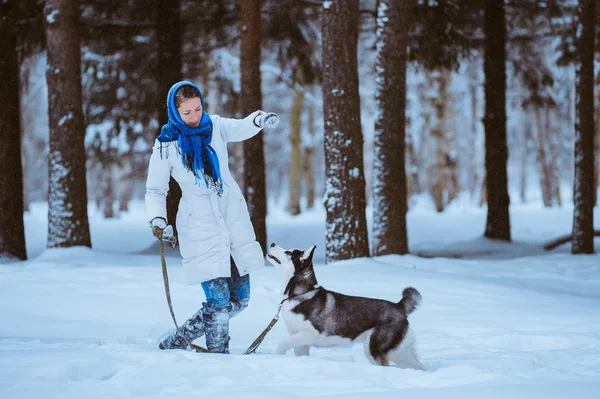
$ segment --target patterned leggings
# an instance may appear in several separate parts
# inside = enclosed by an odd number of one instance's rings
[[[206,303],[202,304],[206,312],[221,312],[226,310],[232,317],[238,314],[248,306],[250,295],[250,279],[248,274],[240,276],[232,258],[231,261],[231,277],[221,277],[201,283],[203,289],[206,297]]]

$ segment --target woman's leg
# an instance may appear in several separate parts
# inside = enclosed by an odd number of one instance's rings
[[[249,273],[241,277],[232,258],[231,260],[231,276],[228,280],[230,291],[230,299],[231,305],[230,318],[235,316],[245,309],[248,305],[250,294],[250,282]]]
[[[185,338],[180,335],[177,330],[174,331],[164,338],[163,338],[159,344],[159,349],[186,349],[188,346],[187,341],[191,343],[196,339],[204,335],[204,327],[202,317],[202,310],[199,310],[178,329]]]
[[[229,323],[231,307],[230,298],[230,290],[227,278],[218,278],[201,283],[202,287],[205,293],[206,301],[202,307],[202,316],[204,327],[207,348],[209,352],[218,353],[229,353]]]

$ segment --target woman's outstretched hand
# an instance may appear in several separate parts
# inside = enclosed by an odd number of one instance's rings
[[[254,123],[257,127],[264,128],[266,127],[271,128],[276,127],[279,122],[279,118],[277,114],[272,112],[268,113],[261,111],[254,119]]]

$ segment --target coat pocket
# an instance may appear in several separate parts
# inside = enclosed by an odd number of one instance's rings
[[[191,230],[211,228],[213,227],[215,218],[208,197],[205,202],[201,196],[199,199],[191,202],[185,201],[184,213],[181,219],[183,222],[184,228]]]

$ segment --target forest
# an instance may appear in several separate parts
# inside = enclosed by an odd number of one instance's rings
[[[438,213],[457,201],[488,209],[483,237],[494,240],[511,241],[509,204],[540,200],[545,207],[561,207],[565,201],[573,201],[572,253],[594,253],[593,209],[598,200],[600,153],[597,98],[598,6],[594,0],[346,0],[330,1],[308,0],[156,0],[6,0],[1,2],[0,133],[4,144],[0,150],[0,254],[11,258],[26,259],[23,215],[35,201],[48,203],[48,248],[90,246],[88,203],[110,220],[128,210],[132,200],[143,199],[150,148],[166,119],[165,99],[170,85],[182,79],[193,81],[203,90],[208,113],[240,118],[258,109],[279,113],[281,125],[243,143],[229,144],[230,167],[244,192],[259,243],[265,251],[267,242],[266,219],[270,206],[281,207],[294,216],[321,204],[326,210],[326,256],[328,261],[410,252],[405,215],[418,200],[427,197]],[[180,194],[173,180],[167,202],[169,220],[174,220]],[[367,208],[372,212],[372,230],[367,229]]]

